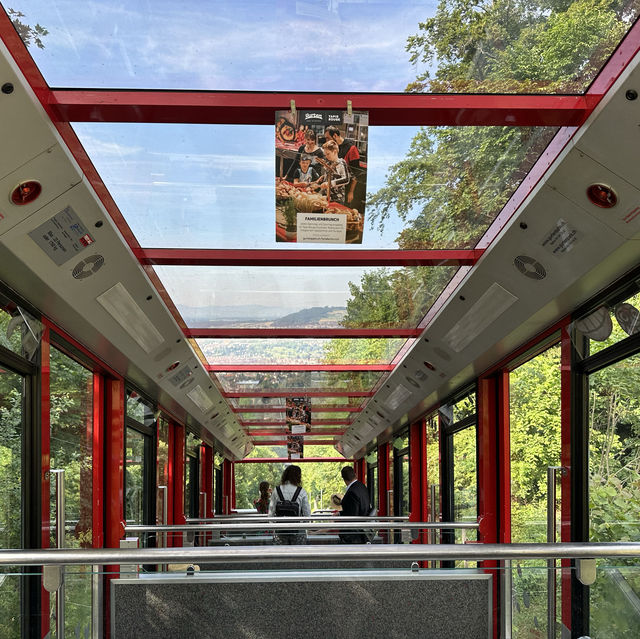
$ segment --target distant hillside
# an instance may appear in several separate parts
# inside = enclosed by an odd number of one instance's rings
[[[324,328],[331,328],[339,326],[346,312],[346,307],[313,307],[305,309],[292,313],[273,321],[272,327],[305,327],[314,326]]]
[[[291,312],[294,310],[276,306],[276,307],[256,305],[239,305],[237,306],[218,306],[198,307],[180,306],[181,315],[187,324],[193,325],[213,319],[227,321],[237,321],[244,322],[250,320],[258,320],[269,321],[280,316],[284,312]]]

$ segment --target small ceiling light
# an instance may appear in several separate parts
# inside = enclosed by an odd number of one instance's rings
[[[19,185],[15,187],[11,193],[10,198],[13,204],[18,205],[26,205],[34,201],[40,194],[42,190],[42,185],[37,181],[33,180],[29,180],[19,184]]]
[[[587,188],[587,193],[588,199],[595,205],[601,208],[613,208],[617,203],[618,197],[611,187],[603,184],[593,184]]]

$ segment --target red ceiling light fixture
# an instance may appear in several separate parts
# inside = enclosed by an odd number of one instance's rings
[[[618,199],[617,195],[613,189],[607,185],[598,183],[590,185],[587,189],[587,196],[591,203],[601,208],[613,208],[617,203]]]
[[[29,204],[35,200],[42,193],[42,186],[37,180],[27,180],[17,185],[10,194],[10,199],[13,204],[20,206]]]

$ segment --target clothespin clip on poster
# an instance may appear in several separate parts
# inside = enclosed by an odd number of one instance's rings
[[[347,100],[347,113],[350,117],[352,114],[352,102],[351,100]]]
[[[296,114],[296,109],[295,100],[291,99],[293,100],[290,100],[290,110],[292,114],[292,116],[295,116]]]

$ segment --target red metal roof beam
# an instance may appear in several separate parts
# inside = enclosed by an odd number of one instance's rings
[[[319,405],[313,404],[312,409],[314,413],[329,412],[361,412],[363,409],[362,405]],[[248,406],[236,407],[232,406],[231,408],[234,413],[280,413],[285,411],[286,407],[284,405],[280,406],[254,407]]]
[[[280,398],[306,396],[311,397],[372,397],[375,393],[371,391],[315,391],[298,388],[296,389],[285,389],[274,391],[273,390],[267,391],[237,392],[230,391],[222,393],[225,398],[242,398],[263,397]]]
[[[209,365],[204,366],[209,373],[234,372],[288,372],[301,371],[305,372],[314,371],[343,372],[385,372],[392,371],[395,366],[388,364],[377,364],[373,365],[367,364],[349,364],[345,365],[339,364],[303,364],[261,365],[243,364],[237,365],[225,364]],[[302,390],[294,396],[300,396],[304,394]]]
[[[88,89],[52,89],[47,97],[47,106],[56,121],[71,122],[122,122],[274,125],[274,111],[289,109],[293,99],[298,109],[325,109],[344,110],[347,100],[351,100],[353,110],[368,110],[370,126],[577,126],[583,123],[600,96],[530,95],[339,93],[237,92]]]
[[[353,251],[308,249],[304,250],[284,249],[261,249],[257,250],[239,249],[184,249],[162,248],[133,248],[134,253],[142,265],[232,266],[315,267],[371,266],[473,266],[483,254],[482,250],[469,249],[465,250],[360,250]]]
[[[213,338],[217,339],[238,338],[271,339],[276,338],[282,339],[327,338],[406,338],[419,337],[422,331],[421,329],[389,329],[345,328],[338,327],[334,328],[304,328],[300,329],[286,328],[188,328],[183,331],[187,338]]]

